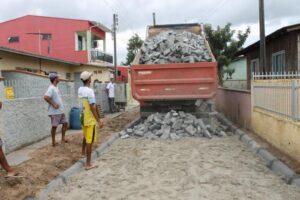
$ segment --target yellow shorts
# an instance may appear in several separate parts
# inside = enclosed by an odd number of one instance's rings
[[[96,142],[97,136],[96,125],[91,125],[93,126],[84,126],[82,127],[84,136],[87,144],[90,144],[94,142],[95,140]]]

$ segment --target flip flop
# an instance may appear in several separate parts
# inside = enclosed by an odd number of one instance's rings
[[[69,143],[69,140],[67,139],[63,140],[65,141],[61,141],[61,143]]]
[[[99,167],[97,165],[93,165],[89,167],[85,167],[85,169],[86,171],[90,170],[94,168],[95,168]]]
[[[52,143],[52,147],[54,147],[55,147],[59,145],[59,143],[57,142],[55,142],[54,146],[53,145]]]
[[[3,178],[9,179],[10,178],[24,178],[24,176],[19,175],[19,173],[14,174],[16,175],[7,175]]]

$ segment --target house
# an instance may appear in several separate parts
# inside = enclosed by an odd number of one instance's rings
[[[246,57],[242,56],[241,56],[239,57],[238,57],[234,60],[226,67],[224,68],[230,70],[234,73],[231,74],[227,73],[224,75],[224,79],[223,86],[228,88],[233,89],[246,90],[247,88],[247,62]]]
[[[110,31],[109,29],[97,22],[85,20],[70,19],[51,17],[27,15],[19,18],[0,23],[0,46],[11,48],[32,53],[51,57],[69,61],[77,62],[85,64],[97,63],[106,64],[112,63],[112,56],[106,53],[106,37],[105,33]]]
[[[50,57],[21,51],[4,47],[0,47],[0,68],[2,72],[9,71],[15,71],[13,70],[32,72],[38,74],[46,75],[51,72],[56,72],[60,74],[63,78],[71,80],[75,78],[79,79],[79,76],[82,71],[85,70],[91,71],[95,73],[95,76],[93,76],[93,79],[97,79],[100,81],[108,81],[111,73],[109,68],[105,67],[99,67],[91,65],[85,65],[80,63],[68,61]]]
[[[113,60],[112,56],[106,53],[106,33],[111,31],[108,28],[97,22],[86,20],[71,19],[28,15],[0,23],[0,45],[2,52],[12,51],[15,53],[19,53],[29,55],[31,62],[33,57],[36,57],[37,61],[34,65],[27,63],[19,63],[17,68],[32,71],[37,69],[48,73],[53,71],[60,72],[68,79],[79,81],[79,76],[80,72],[87,70],[95,72],[96,76],[99,75],[96,79],[100,81],[109,81],[109,75],[103,79],[103,72],[108,73],[112,64]],[[63,69],[59,66],[55,68],[46,67],[45,63],[39,63],[46,60],[42,58],[51,59],[62,61],[66,63],[72,63],[80,66],[76,70]],[[3,64],[1,69],[5,69],[14,67],[14,64],[11,65]]]
[[[278,74],[291,72],[300,70],[300,24],[296,24],[294,25],[288,26],[281,28],[270,34],[266,36],[266,65],[263,69],[259,67],[260,46],[259,41],[251,45],[240,51],[237,55],[244,55],[247,60],[247,88],[250,89],[250,84],[251,78],[253,73],[269,73]]]

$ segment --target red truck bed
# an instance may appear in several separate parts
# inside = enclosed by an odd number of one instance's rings
[[[160,112],[164,109],[184,109],[184,108],[193,110],[193,107],[197,99],[212,99],[216,93],[218,80],[217,77],[217,64],[215,59],[206,40],[205,43],[211,54],[212,58],[212,62],[179,63],[157,64],[139,64],[140,62],[141,52],[139,51],[134,60],[131,67],[131,80],[132,94],[135,99],[140,102],[141,114],[145,111],[146,112],[154,111]],[[147,38],[151,38],[164,31],[172,30],[177,31],[188,31],[197,34],[202,35],[201,26],[198,24],[177,24],[173,25],[157,25],[148,27],[147,34]]]
[[[200,62],[196,63],[183,63],[165,64],[143,65],[131,65],[132,83],[132,94],[135,99],[142,103],[146,101],[186,100],[207,99],[213,98],[216,92],[217,86],[217,62]]]

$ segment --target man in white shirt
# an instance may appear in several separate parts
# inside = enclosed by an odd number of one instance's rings
[[[68,143],[68,141],[65,137],[65,133],[66,133],[68,127],[68,123],[64,112],[64,107],[59,89],[58,90],[59,77],[57,73],[50,73],[49,76],[51,84],[48,88],[44,96],[44,100],[48,103],[48,114],[51,119],[51,123],[52,129],[51,127],[52,145],[53,147],[56,146],[55,136],[57,127],[61,124],[62,124],[62,128],[61,132],[62,132],[61,142],[64,143]]]
[[[109,83],[108,84],[106,88],[108,93],[108,97],[110,112],[113,113],[115,112],[115,107],[114,103],[115,95],[114,87],[115,85],[114,80],[115,79],[111,78]]]

